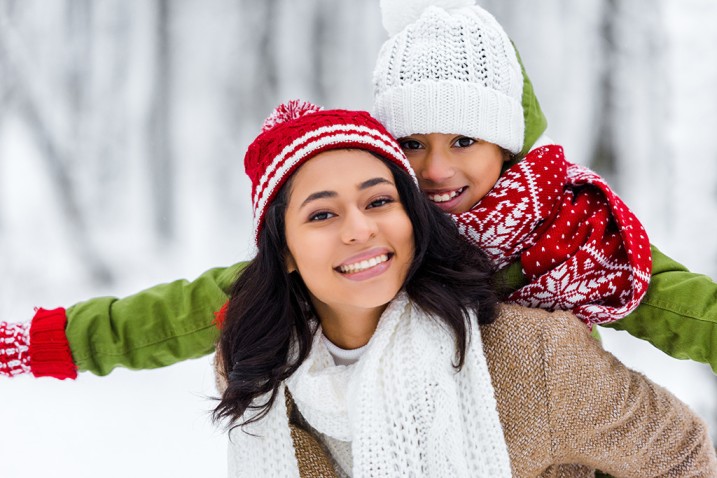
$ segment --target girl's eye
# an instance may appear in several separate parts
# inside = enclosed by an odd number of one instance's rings
[[[318,212],[313,214],[309,217],[309,221],[312,222],[323,221],[335,216],[336,215],[330,212],[324,211],[322,212]]]
[[[403,140],[399,140],[399,144],[402,149],[405,150],[414,150],[421,149],[422,147],[421,143],[415,140],[411,139],[405,139]]]
[[[469,147],[475,143],[477,141],[473,139],[468,137],[461,137],[457,139],[456,139],[454,143],[454,146],[461,148]]]
[[[383,206],[394,202],[394,199],[389,197],[382,197],[384,198],[380,198],[376,199],[369,203],[368,208],[374,208]]]

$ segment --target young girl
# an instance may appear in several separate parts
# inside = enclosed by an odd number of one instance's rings
[[[623,477],[666,476],[712,476],[717,470],[717,462],[704,425],[668,393],[623,366],[602,349],[573,315],[512,306],[498,307],[490,285],[492,266],[482,252],[463,241],[451,220],[422,197],[405,157],[385,129],[367,113],[338,110],[319,111],[309,104],[272,116],[246,153],[245,166],[252,183],[254,222],[258,251],[232,289],[231,298],[222,327],[217,366],[224,393],[214,415],[233,423],[229,451],[229,477],[395,477],[489,477],[591,476],[595,467]]]
[[[411,8],[410,2],[384,2],[384,22],[393,34],[381,51],[374,74],[376,114],[401,143],[428,198],[453,216],[464,236],[487,252],[498,267],[504,283],[513,291],[509,300],[534,307],[571,310],[588,324],[605,323],[647,340],[672,356],[706,362],[717,372],[717,329],[717,286],[707,277],[691,273],[650,246],[638,221],[600,178],[588,170],[566,162],[561,148],[543,136],[546,123],[511,41],[493,17],[472,2],[452,1],[453,8]],[[54,311],[39,310],[31,324],[0,324],[6,351],[0,355],[0,374],[31,372],[37,376],[74,377],[79,369],[103,375],[119,365],[134,368],[152,368],[211,353],[218,333],[214,324],[215,314],[228,299],[230,285],[244,265],[238,264],[227,269],[212,269],[193,282],[180,281],[162,285],[124,299],[99,298]],[[653,260],[650,280],[650,252]]]
[[[550,309],[570,309],[588,324],[605,323],[621,318],[637,307],[647,288],[651,267],[649,243],[641,224],[601,178],[589,170],[567,162],[559,145],[536,146],[517,164],[503,170],[521,150],[526,136],[522,106],[523,78],[517,55],[506,33],[489,13],[474,5],[449,11],[432,5],[406,26],[392,18],[391,2],[384,2],[385,24],[398,30],[382,47],[374,74],[376,115],[402,145],[427,197],[454,217],[463,235],[486,252],[499,268],[519,260],[528,283],[510,296],[509,300],[529,306]],[[396,10],[405,22],[412,19],[406,9]]]
[[[495,18],[469,0],[399,2],[382,0],[384,24],[391,35],[381,50],[374,75],[376,115],[402,145],[428,198],[454,217],[463,235],[487,252],[519,288],[509,299],[528,306],[573,310],[582,320],[627,330],[673,356],[709,363],[717,373],[717,285],[708,277],[691,273],[647,243],[642,226],[602,179],[589,170],[566,162],[561,148],[544,135],[546,123],[515,49]]]

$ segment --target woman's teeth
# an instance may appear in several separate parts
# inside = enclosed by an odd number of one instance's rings
[[[351,264],[339,266],[338,268],[340,272],[345,273],[353,273],[362,271],[370,268],[387,261],[389,257],[387,254],[383,254],[370,259]]]
[[[440,194],[428,194],[427,197],[432,201],[438,203],[446,202],[454,198],[463,192],[464,188],[460,188],[446,193]]]

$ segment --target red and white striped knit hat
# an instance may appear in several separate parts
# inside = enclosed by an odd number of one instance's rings
[[[366,111],[324,110],[320,107],[304,101],[292,100],[277,107],[264,123],[261,132],[248,148],[244,159],[245,170],[252,183],[253,230],[257,241],[264,222],[265,211],[285,182],[304,162],[325,151],[340,149],[359,149],[372,152],[394,163],[407,172],[416,180],[415,175],[399,145],[380,123]]]

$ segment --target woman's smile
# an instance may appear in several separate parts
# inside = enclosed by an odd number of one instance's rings
[[[348,279],[360,281],[369,279],[378,276],[387,270],[391,265],[393,254],[384,248],[380,248],[380,250],[373,249],[364,253],[358,254],[350,258],[334,269]]]

